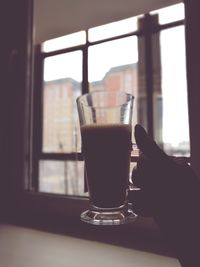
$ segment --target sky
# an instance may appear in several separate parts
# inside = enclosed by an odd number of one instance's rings
[[[112,42],[108,42],[100,45],[95,45],[89,48],[89,82],[97,81],[102,79],[107,71],[112,67],[134,63],[138,61],[137,42],[137,38],[134,36],[118,40]],[[58,55],[51,57],[45,59],[44,78],[45,81],[48,81],[63,78],[67,76],[72,78],[78,81],[82,80],[82,51],[75,51],[62,55]]]

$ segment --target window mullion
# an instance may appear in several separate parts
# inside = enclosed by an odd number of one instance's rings
[[[89,92],[88,74],[88,50],[89,46],[88,37],[88,31],[86,31],[86,44],[83,49],[83,65],[82,63],[83,68],[82,70],[83,74],[82,89],[82,94]]]
[[[153,15],[146,14],[144,17],[139,19],[139,29],[143,34],[139,36],[139,46],[138,44],[139,50],[139,83],[140,81],[139,88],[139,102],[141,114],[139,112],[139,118],[138,122],[142,124],[143,126],[147,128],[148,134],[154,139],[154,128],[153,105],[153,92],[154,88],[153,65],[153,33],[155,29],[158,24],[158,19],[157,15],[151,16]]]
[[[42,137],[43,127],[42,123],[43,113],[43,89],[42,91],[43,85],[43,60],[41,56],[41,46],[37,46],[35,53],[35,76],[34,97],[34,103],[33,124],[33,169],[32,182],[29,189],[37,192],[39,187],[39,159],[40,161],[39,155],[41,154],[42,148]]]
[[[151,30],[152,26],[152,20],[151,15],[147,14],[144,19],[144,24],[145,30],[144,28],[145,37],[144,35],[145,41],[145,68],[146,84],[147,104],[147,127],[149,135],[153,138],[154,137],[153,120],[153,63],[152,44],[152,34]]]

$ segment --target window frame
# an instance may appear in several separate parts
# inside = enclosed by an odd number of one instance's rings
[[[32,189],[38,191],[39,179],[39,175],[38,171],[39,160],[79,160],[83,161],[82,153],[48,153],[42,152],[42,120],[43,116],[42,112],[43,108],[43,78],[44,60],[49,57],[81,50],[83,54],[82,83],[82,94],[89,92],[88,71],[88,53],[89,47],[100,44],[121,39],[132,36],[137,36],[137,38],[144,38],[145,52],[144,50],[145,62],[145,71],[147,106],[147,130],[149,135],[154,139],[153,99],[153,89],[154,85],[153,76],[153,65],[152,42],[152,37],[154,33],[159,33],[163,30],[179,26],[184,24],[184,20],[179,20],[164,24],[158,24],[158,14],[152,15],[149,13],[138,19],[138,30],[125,34],[123,34],[109,38],[91,42],[88,39],[88,29],[86,32],[86,43],[72,47],[57,50],[49,52],[42,52],[42,45],[38,45],[36,49],[37,53],[35,58],[36,66],[35,78],[36,82],[35,92],[36,96],[35,97],[36,101],[35,106],[35,114],[34,129],[36,129],[33,148],[35,146],[34,167],[35,172],[32,178],[33,182]],[[131,156],[131,161],[136,162],[138,157]],[[186,157],[186,161],[190,161],[190,157]],[[38,99],[42,100],[38,104]],[[69,194],[67,197],[71,197]]]

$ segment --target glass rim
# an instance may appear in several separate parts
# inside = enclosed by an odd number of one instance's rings
[[[115,108],[120,107],[126,104],[131,101],[133,101],[135,97],[131,94],[123,91],[119,91],[111,90],[110,91],[106,90],[97,90],[95,91],[86,93],[80,96],[76,99],[77,103],[84,105],[85,107],[99,109],[111,108]],[[123,95],[128,97],[127,101],[121,104],[117,104],[112,106],[94,106],[84,103],[83,99],[90,95],[100,94],[98,93],[103,93],[108,95],[111,94],[116,94]]]

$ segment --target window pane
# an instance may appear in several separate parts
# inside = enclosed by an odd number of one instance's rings
[[[88,34],[89,41],[92,42],[105,39],[108,38],[125,34],[130,33],[137,30],[137,17],[133,17],[131,18],[130,18],[122,20],[104,25],[96,27],[89,29]]]
[[[46,58],[44,62],[44,78],[43,101],[43,146],[42,148],[43,152],[56,153],[78,152],[80,145],[79,127],[77,110],[76,105],[76,99],[81,93],[82,65],[82,54],[79,50],[71,53],[63,54]]]
[[[120,40],[111,41],[89,47],[89,74],[90,90],[94,90],[98,88],[96,88],[96,82],[103,83],[100,85],[104,87],[108,86],[110,90],[111,89],[105,81],[105,78],[110,78],[110,71],[117,71],[122,69],[127,66],[132,67],[132,65],[137,65],[138,58],[137,41],[137,37],[133,36],[134,37],[130,37],[119,39]],[[128,90],[129,92],[133,92],[132,84],[124,81],[117,84],[117,88],[114,89],[123,90]]]
[[[150,12],[152,14],[158,14],[159,16],[159,22],[160,24],[164,24],[180,20],[183,20],[185,17],[184,9],[184,5],[183,3],[179,3],[179,4],[174,5],[164,8]]]
[[[92,46],[89,49],[89,71],[90,91],[105,89],[106,90],[121,90],[134,95],[135,97],[133,116],[133,124],[137,123],[137,99],[138,93],[137,66],[138,58],[137,37],[133,36],[129,37]]]
[[[186,71],[185,41],[184,30],[184,26],[181,26],[162,31],[160,36],[161,40],[161,56],[162,94],[163,116],[162,118],[163,122],[163,141],[165,150],[170,154],[177,155],[189,155],[190,153],[189,135],[188,112],[187,94]]]
[[[70,195],[77,196],[87,196],[87,193],[84,193],[84,162],[78,161],[43,161],[41,160],[39,164],[39,192],[53,193]]]
[[[67,35],[53,39],[46,41],[42,44],[42,51],[45,52],[50,52],[66,48],[72,47],[86,43],[86,33],[85,31],[81,31],[79,32]]]

